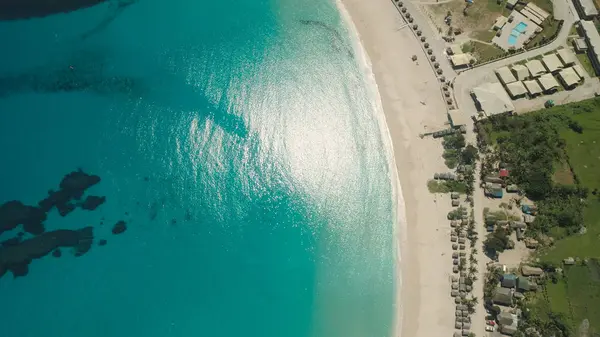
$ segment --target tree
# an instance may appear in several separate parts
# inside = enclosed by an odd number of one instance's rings
[[[461,161],[466,165],[473,165],[478,158],[478,152],[476,147],[470,144],[465,147],[461,153]]]

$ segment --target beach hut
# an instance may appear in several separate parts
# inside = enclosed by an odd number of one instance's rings
[[[453,259],[453,265],[459,265],[459,260],[457,259]]]
[[[430,59],[432,62],[436,61],[436,58],[433,54],[431,57],[430,55]],[[439,63],[438,64],[439,66]]]
[[[453,283],[452,285],[451,283],[451,289],[454,290],[459,290],[459,285],[457,283]]]
[[[401,10],[402,13],[406,13],[407,10],[404,6]]]
[[[457,236],[452,235],[450,238],[451,242],[456,242],[458,238]]]
[[[462,329],[462,323],[457,321],[456,323],[455,321],[455,328],[458,329]]]
[[[458,258],[459,257],[459,253],[457,252],[453,252],[452,254],[452,258]]]
[[[468,329],[463,329],[462,331],[462,335],[463,337],[466,336],[470,336],[470,330]]]
[[[493,298],[493,303],[496,304],[505,305],[509,306],[512,305],[512,292],[510,288],[497,288],[495,292],[495,294]]]
[[[461,195],[457,192],[452,192],[451,195],[451,199],[458,199],[460,196]]]
[[[543,274],[543,270],[541,268],[524,265],[524,266],[521,267],[521,273],[525,276],[539,276]]]
[[[465,239],[463,236],[462,238],[458,238],[458,243],[460,244],[464,244],[466,240]]]
[[[458,234],[459,238],[466,238],[466,234],[465,232],[461,232]]]
[[[466,330],[470,329],[471,325],[470,327],[470,323],[464,323],[463,325],[463,329],[467,329]]]
[[[427,48],[431,47],[430,46],[429,43],[424,43],[424,47]]]
[[[501,286],[507,288],[513,288],[516,286],[517,282],[517,276],[513,274],[504,274],[502,277]]]
[[[452,248],[453,250],[457,250],[458,248],[458,244],[452,244]]]
[[[470,285],[466,285],[466,290],[467,292],[471,292],[473,289],[474,288]]]
[[[452,200],[451,204],[452,204],[453,207],[458,207],[460,205],[460,201],[458,200]]]
[[[460,252],[459,255],[461,257],[465,257],[466,256],[466,252]]]
[[[460,293],[456,290],[452,290],[451,293],[451,297],[457,297],[459,294]]]
[[[460,304],[462,300],[458,297],[455,298],[455,303],[458,304]]]
[[[459,271],[459,270],[458,266],[454,266],[453,269],[453,273],[458,273]]]
[[[525,277],[519,277],[517,283],[517,290],[522,293],[525,292],[529,291],[531,290],[531,286],[529,280]]]
[[[518,193],[519,191],[519,189],[517,185],[515,184],[511,184],[506,187],[506,192],[509,193]]]
[[[455,333],[454,331],[453,337],[461,337],[461,332],[456,331]]]
[[[465,249],[465,245],[463,244],[459,244],[459,250],[464,250]]]

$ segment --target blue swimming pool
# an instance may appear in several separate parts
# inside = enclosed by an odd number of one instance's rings
[[[517,37],[524,32],[527,26],[524,22],[520,22],[514,29],[512,29],[511,33],[508,38],[508,43],[510,46],[514,46],[517,42]]]

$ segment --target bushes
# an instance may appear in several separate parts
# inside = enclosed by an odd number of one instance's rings
[[[486,253],[487,254],[492,257],[496,257],[497,255],[505,250],[510,248],[512,243],[509,237],[509,233],[504,229],[499,227],[492,233],[488,234],[487,239],[483,242]]]

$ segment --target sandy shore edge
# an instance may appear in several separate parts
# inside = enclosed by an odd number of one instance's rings
[[[385,116],[382,127],[387,129],[392,145],[395,166],[391,168],[401,183],[393,188],[398,198],[396,211],[397,223],[395,230],[396,266],[396,308],[394,328],[390,335],[412,337],[419,336],[450,335],[453,330],[453,304],[449,295],[448,280],[451,273],[449,231],[445,217],[451,208],[449,201],[440,196],[434,196],[427,191],[426,183],[435,173],[447,170],[441,158],[442,149],[438,141],[419,137],[420,133],[441,128],[447,120],[445,106],[440,93],[436,77],[425,60],[426,56],[410,29],[402,29],[403,20],[390,0],[341,0],[341,12],[347,11],[350,15],[352,28],[357,31],[372,68]],[[412,62],[411,55],[417,55],[423,62]]]

